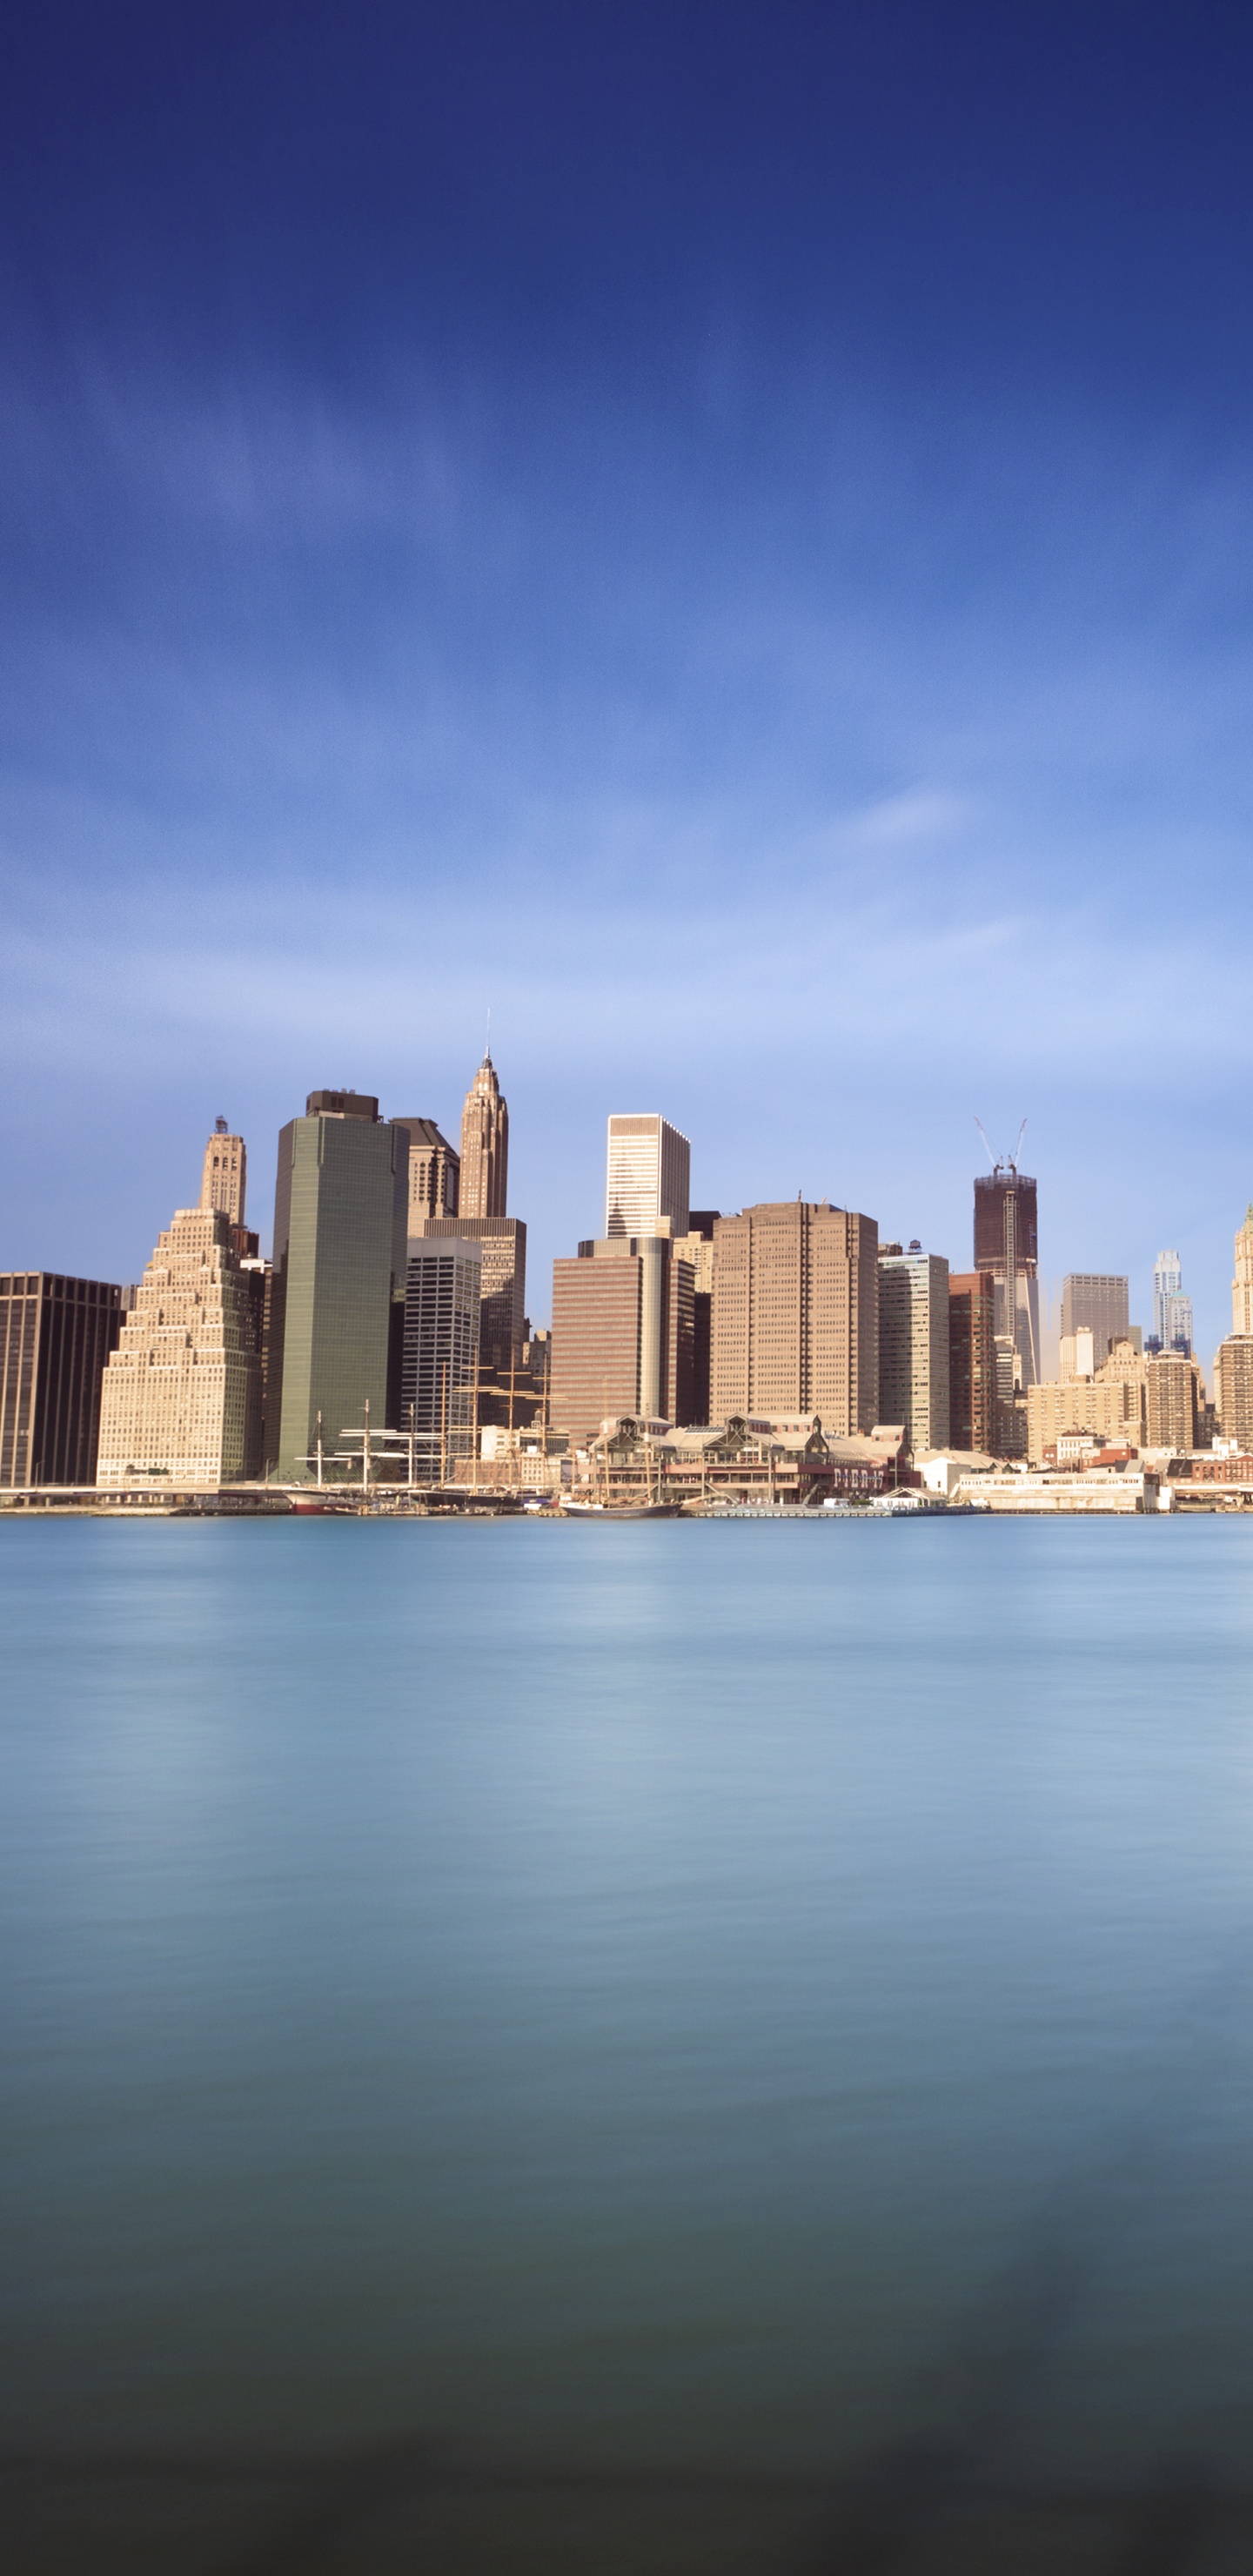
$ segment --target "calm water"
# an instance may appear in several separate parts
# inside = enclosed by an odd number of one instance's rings
[[[212,2571],[587,2571],[1249,2568],[1253,2493],[1253,1527],[1164,1520],[1139,1523],[564,1526],[319,1523],[0,1526],[5,2546],[11,2568],[186,2576]]]

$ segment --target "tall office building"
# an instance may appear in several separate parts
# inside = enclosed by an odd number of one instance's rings
[[[447,1443],[447,1454],[458,1458],[469,1454],[474,1436],[474,1405],[480,1318],[481,1244],[473,1239],[428,1233],[409,1242],[407,1256],[400,1428],[428,1436],[428,1442]]]
[[[1220,1344],[1215,1361],[1214,1399],[1224,1438],[1236,1441],[1241,1455],[1253,1455],[1253,1334],[1231,1334]]]
[[[912,1250],[899,1253],[880,1253],[878,1264],[879,1306],[879,1383],[877,1421],[904,1426],[907,1447],[913,1454],[947,1447],[950,1437],[949,1267],[946,1258]]]
[[[877,1225],[865,1215],[799,1200],[758,1205],[714,1221],[711,1413],[715,1423],[734,1417],[818,1414],[826,1431],[839,1435],[871,1431],[879,1417]]]
[[[1249,1203],[1242,1226],[1234,1238],[1235,1274],[1232,1285],[1233,1332],[1238,1335],[1253,1334],[1253,1203]]]
[[[1063,1282],[1060,1333],[1064,1341],[1085,1330],[1093,1335],[1094,1366],[1101,1366],[1116,1342],[1127,1338],[1129,1331],[1129,1279],[1122,1274],[1068,1274]]]
[[[607,1419],[625,1415],[688,1425],[692,1419],[693,1265],[678,1254],[668,1237],[651,1234],[638,1237],[614,1236],[581,1243],[578,1258],[554,1261],[550,1420],[579,1446]]]
[[[712,1293],[714,1260],[713,1237],[718,1210],[690,1210],[687,1232],[674,1241],[675,1256],[689,1261],[693,1271],[693,1308],[691,1390],[691,1424],[703,1427],[711,1422]]]
[[[1194,1359],[1179,1353],[1167,1351],[1148,1358],[1144,1365],[1147,1445],[1186,1452],[1196,1448],[1201,1397],[1200,1374]]]
[[[399,1115],[389,1122],[409,1131],[407,1208],[407,1228],[410,1238],[420,1235],[428,1222],[457,1216],[459,1205],[460,1156],[433,1120],[424,1117]]]
[[[122,1293],[118,1285],[41,1273],[0,1274],[0,1487],[84,1486],[95,1482],[102,1374],[119,1337]]]
[[[513,1217],[477,1219],[449,1217],[427,1219],[423,1232],[427,1237],[476,1241],[481,1247],[480,1384],[506,1378],[521,1367],[526,1318],[526,1224]]]
[[[1154,1336],[1164,1350],[1191,1354],[1193,1335],[1191,1298],[1183,1291],[1180,1258],[1177,1250],[1166,1249],[1158,1253],[1153,1272],[1153,1288]]]
[[[997,1391],[995,1334],[995,1281],[990,1271],[949,1276],[950,1413],[949,1440],[954,1449],[994,1456],[997,1425]]]
[[[231,1244],[231,1221],[225,1209],[201,1208],[178,1211],[159,1239],[102,1381],[97,1482],[101,1487],[160,1481],[173,1487],[212,1487],[257,1473],[261,1426],[261,1361],[253,1337],[252,1297]]]
[[[992,1273],[995,1282],[999,1389],[1001,1404],[1012,1403],[1014,1393],[1036,1382],[1040,1374],[1037,1190],[1036,1179],[1020,1174],[1012,1157],[999,1160],[991,1173],[977,1175],[974,1184],[974,1270]]]
[[[605,1237],[641,1237],[668,1233],[677,1239],[689,1230],[690,1142],[658,1114],[619,1114],[608,1118]]]
[[[459,1214],[471,1219],[500,1219],[507,1214],[508,1142],[508,1110],[488,1051],[467,1094],[463,1110],[461,1134]]]
[[[243,1138],[229,1133],[226,1120],[220,1116],[205,1148],[200,1207],[225,1212],[233,1227],[243,1228],[245,1220],[246,1186],[246,1150]]]
[[[305,1115],[288,1122],[280,1134],[276,1190],[266,1426],[266,1460],[283,1481],[304,1480],[317,1441],[319,1413],[325,1446],[337,1446],[341,1430],[362,1425],[367,1399],[373,1426],[382,1428],[399,1408],[409,1163],[406,1129],[379,1121],[376,1097],[337,1090],[310,1093]]]

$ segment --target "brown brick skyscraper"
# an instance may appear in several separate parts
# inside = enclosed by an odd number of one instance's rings
[[[715,1220],[712,1310],[711,1414],[716,1423],[740,1416],[818,1414],[826,1430],[840,1436],[871,1430],[878,1418],[878,1330],[877,1223],[864,1215],[799,1200],[761,1205]]]

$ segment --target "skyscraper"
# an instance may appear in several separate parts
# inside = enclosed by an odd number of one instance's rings
[[[408,1243],[400,1427],[428,1437],[428,1447],[437,1440],[454,1456],[468,1455],[473,1438],[482,1256],[481,1244],[471,1239],[429,1233]]]
[[[657,1114],[611,1114],[608,1124],[605,1237],[641,1237],[669,1232],[674,1238],[687,1234],[689,1221],[690,1147],[688,1139]]]
[[[693,1308],[691,1424],[699,1427],[711,1423],[711,1336],[715,1222],[720,1210],[689,1210],[688,1231],[674,1241],[675,1256],[690,1261],[693,1271]]]
[[[1253,1203],[1249,1203],[1242,1226],[1235,1236],[1235,1274],[1232,1285],[1233,1332],[1237,1334],[1253,1334]]]
[[[422,1231],[426,1237],[475,1241],[481,1247],[480,1383],[504,1379],[520,1367],[526,1315],[526,1224],[515,1217],[472,1219],[458,1217],[428,1218]]]
[[[865,1215],[798,1200],[758,1205],[715,1221],[712,1313],[711,1414],[715,1423],[734,1417],[818,1414],[826,1431],[840,1436],[872,1430],[879,1416],[877,1225]]]
[[[276,1191],[266,1427],[266,1459],[283,1480],[303,1480],[316,1443],[319,1412],[325,1445],[335,1446],[343,1429],[362,1425],[366,1400],[377,1428],[399,1407],[409,1156],[406,1130],[380,1121],[375,1096],[315,1090],[308,1098],[306,1114],[287,1123],[280,1135]]]
[[[212,1487],[257,1473],[261,1426],[261,1364],[254,1337],[251,1294],[230,1241],[231,1221],[225,1209],[201,1208],[178,1211],[159,1239],[104,1373],[101,1398],[97,1484],[116,1487],[158,1479],[171,1486]]]
[[[947,1259],[913,1250],[878,1256],[879,1315],[879,1363],[878,1422],[903,1425],[909,1450],[915,1454],[946,1447],[950,1439],[950,1283]]]
[[[1123,1274],[1068,1274],[1063,1282],[1060,1333],[1064,1341],[1087,1329],[1093,1334],[1094,1368],[1102,1365],[1114,1343],[1127,1337],[1129,1330],[1129,1279]]]
[[[637,1237],[613,1236],[581,1243],[578,1258],[554,1261],[551,1381],[551,1420],[579,1443],[595,1432],[606,1418],[629,1415],[687,1425],[692,1419],[693,1269],[665,1236],[651,1234]]]
[[[460,1156],[433,1120],[419,1116],[398,1115],[389,1123],[405,1128],[409,1133],[407,1227],[410,1238],[420,1235],[427,1221],[457,1216],[459,1205]]]
[[[1191,1299],[1183,1292],[1180,1257],[1176,1249],[1166,1249],[1158,1253],[1153,1273],[1154,1336],[1164,1350],[1184,1349],[1191,1354],[1193,1330]]]
[[[463,1110],[461,1135],[459,1215],[472,1219],[502,1219],[507,1212],[508,1143],[508,1110],[488,1051],[468,1091]]]
[[[1167,1350],[1145,1362],[1146,1436],[1148,1445],[1186,1452],[1196,1447],[1201,1393],[1199,1369],[1192,1357]]]
[[[1220,1344],[1215,1363],[1215,1402],[1225,1439],[1236,1441],[1241,1455],[1253,1455],[1253,1334],[1233,1333]]]
[[[1002,1157],[990,1173],[976,1175],[974,1186],[974,1270],[991,1272],[996,1284],[996,1329],[1000,1401],[1011,1404],[1016,1391],[1038,1381],[1040,1347],[1038,1265],[1037,1180],[1019,1173],[1013,1157]]]
[[[242,1137],[228,1133],[226,1120],[219,1116],[205,1148],[200,1207],[224,1211],[233,1227],[243,1228],[245,1221],[246,1181],[246,1149]]]
[[[955,1449],[987,1455],[995,1455],[996,1413],[995,1282],[991,1272],[950,1275],[949,1290],[950,1340],[950,1442]]]
[[[96,1478],[102,1374],[119,1338],[122,1292],[117,1285],[48,1274],[0,1274],[0,1487],[91,1484]]]

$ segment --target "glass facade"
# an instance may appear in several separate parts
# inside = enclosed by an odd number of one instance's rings
[[[267,1463],[283,1481],[304,1480],[316,1442],[319,1411],[325,1446],[337,1446],[342,1429],[362,1424],[367,1400],[374,1425],[387,1425],[393,1304],[404,1290],[408,1147],[407,1131],[359,1113],[330,1110],[291,1120],[281,1133],[276,1195],[266,1422]]]

